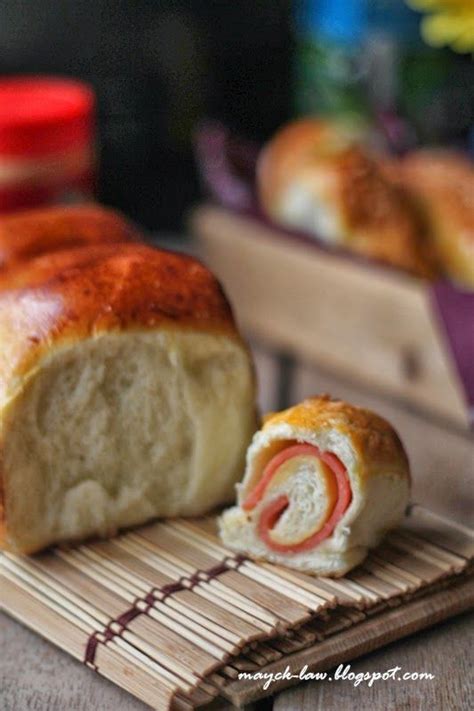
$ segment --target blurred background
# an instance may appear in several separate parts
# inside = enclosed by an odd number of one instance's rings
[[[221,120],[233,131],[261,143],[285,121],[298,114],[317,113],[348,116],[360,123],[380,122],[404,137],[405,143],[450,143],[467,148],[473,143],[474,103],[474,68],[470,54],[452,51],[445,38],[435,38],[436,47],[429,45],[420,34],[420,15],[400,0],[233,0],[229,2],[205,0],[0,0],[0,73],[4,76],[23,74],[46,74],[78,78],[92,85],[97,99],[98,198],[107,204],[118,207],[152,230],[178,231],[187,208],[198,199],[200,190],[193,154],[193,132],[203,117]]]

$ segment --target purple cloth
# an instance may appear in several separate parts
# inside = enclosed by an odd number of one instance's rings
[[[431,291],[432,302],[436,316],[444,332],[453,357],[463,388],[471,427],[474,427],[474,293],[464,292],[448,282],[437,282],[432,286]]]
[[[205,189],[216,202],[232,210],[249,215],[256,219],[268,223],[268,219],[260,212],[255,189],[255,172],[258,153],[258,146],[231,135],[225,127],[218,123],[206,123],[201,126],[196,137],[196,149],[198,166]],[[431,300],[436,318],[442,328],[453,357],[462,386],[468,410],[471,427],[474,427],[474,292],[463,291],[451,283],[440,281],[431,285]],[[314,237],[272,224],[283,236],[303,240],[314,249],[328,249],[322,242],[318,243]],[[367,266],[367,261],[350,254],[341,249],[342,254]]]

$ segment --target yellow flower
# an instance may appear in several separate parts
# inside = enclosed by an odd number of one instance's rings
[[[421,28],[423,37],[430,45],[438,47],[448,45],[458,52],[474,52],[474,0],[406,0],[407,4],[415,9],[429,13],[422,21]]]

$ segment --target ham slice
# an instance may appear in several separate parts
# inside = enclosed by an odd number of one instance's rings
[[[286,553],[297,553],[312,549],[332,534],[335,527],[349,506],[352,496],[349,478],[345,467],[337,456],[329,452],[321,452],[318,447],[308,444],[296,444],[286,448],[273,457],[265,468],[259,482],[250,493],[242,505],[244,511],[252,511],[262,499],[273,478],[281,466],[293,457],[303,456],[313,456],[326,464],[330,469],[335,479],[338,494],[336,502],[330,514],[320,529],[299,543],[286,545],[275,541],[271,536],[271,532],[278,520],[289,504],[288,496],[283,494],[271,500],[261,513],[258,524],[258,534],[268,547],[276,551]]]

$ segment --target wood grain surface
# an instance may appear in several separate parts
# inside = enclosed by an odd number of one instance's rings
[[[126,692],[88,669],[82,664],[0,612],[0,643],[2,651],[0,658],[0,708],[4,711],[143,711],[148,707]]]
[[[328,251],[315,249],[299,240],[283,238],[281,233],[253,219],[235,214],[222,208],[204,205],[196,210],[190,225],[199,239],[200,253],[222,282],[231,299],[238,319],[253,334],[267,338],[275,347],[287,349],[296,356],[324,366],[369,386],[404,399],[426,412],[435,413],[464,429],[468,429],[468,418],[458,377],[448,348],[434,318],[429,288],[421,281],[391,270],[377,268]]]
[[[363,685],[355,688],[349,682],[310,682],[280,693],[273,699],[273,711],[352,711],[359,708],[369,711],[471,711],[474,692],[473,684],[472,655],[474,632],[474,612],[453,619],[358,659],[351,665],[354,672],[386,670],[399,664],[407,671],[428,671],[435,675],[435,680],[421,682],[380,682],[371,688]],[[147,707],[119,688],[96,675],[81,664],[6,616],[0,614],[0,639],[3,651],[0,660],[0,706],[3,711],[137,711],[145,711]],[[272,704],[271,699],[252,706],[257,711],[270,711]],[[218,709],[232,708],[223,703]]]
[[[378,681],[370,688],[364,683],[355,688],[350,682],[342,681],[309,682],[280,693],[274,702],[273,711],[351,711],[356,708],[372,711],[471,711],[474,695],[474,680],[472,662],[472,654],[474,631],[474,614],[470,613],[440,624],[436,627],[419,633],[400,642],[392,644],[369,655],[360,658],[351,665],[351,671],[356,673],[382,671],[398,666],[404,671],[429,672],[435,676],[434,680],[411,681]]]
[[[451,615],[472,610],[474,606],[474,580],[470,579],[459,584],[439,591],[424,599],[414,600],[368,619],[333,636],[316,643],[311,647],[292,654],[285,660],[280,660],[264,667],[266,674],[282,672],[286,669],[297,675],[305,667],[310,672],[327,672],[335,665],[351,663],[357,658],[432,625],[439,623]],[[239,704],[260,698],[262,683],[260,679],[233,682],[226,689],[226,697]],[[299,682],[295,679],[288,681],[281,677],[273,679],[272,688],[276,693],[291,685]],[[412,672],[428,671],[423,669],[402,669],[402,671]],[[376,668],[371,671],[386,671]],[[398,666],[403,667],[403,663],[399,661]],[[398,679],[394,683],[398,684]]]

